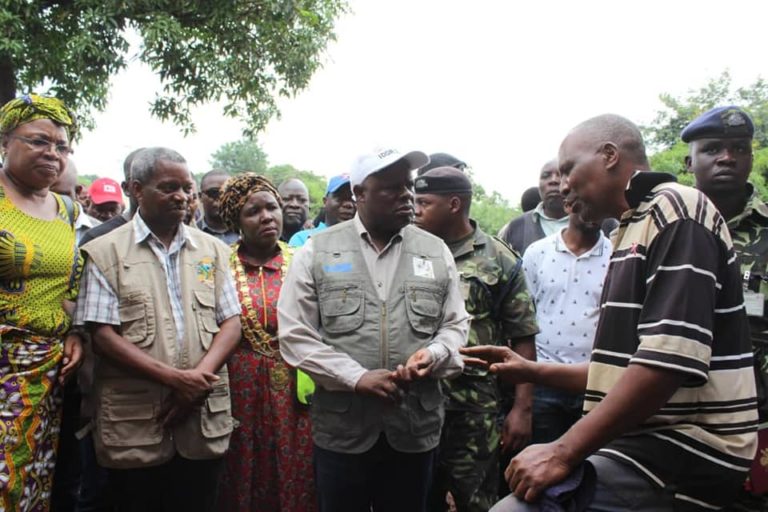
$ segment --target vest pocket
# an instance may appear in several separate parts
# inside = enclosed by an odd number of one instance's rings
[[[364,308],[363,293],[359,283],[335,283],[334,284],[321,287],[318,297],[320,309],[322,327],[324,331],[331,333],[344,333],[354,331],[362,325],[364,318]]]
[[[234,427],[234,422],[231,413],[231,402],[228,384],[216,386],[209,397],[207,398],[201,414],[201,430],[204,437],[209,438],[215,438],[225,436],[231,433]]]
[[[437,387],[426,387],[417,395],[413,395],[413,400],[409,401],[409,409],[410,429],[412,434],[416,436],[421,436],[430,434],[440,430],[443,422],[444,411],[441,407],[444,399],[442,394]]]
[[[212,343],[213,337],[219,332],[220,328],[216,320],[215,313],[216,303],[213,290],[207,291],[195,290],[194,293],[196,300],[197,320],[199,333],[201,342],[204,349],[208,350]]]
[[[121,334],[123,338],[139,347],[144,348],[152,345],[155,336],[154,329],[154,315],[151,308],[147,306],[147,297],[142,294],[140,295],[129,295],[125,300],[120,303],[118,308],[121,325]]]
[[[329,392],[318,388],[313,396],[313,402],[310,410],[313,429],[323,433],[335,435],[342,433],[346,436],[353,437],[359,435],[362,430],[359,414],[359,410],[352,402],[358,403],[358,399],[352,394],[347,392]],[[357,409],[358,415],[353,414]]]
[[[431,336],[435,333],[438,327],[442,316],[443,292],[441,288],[436,286],[430,286],[420,282],[419,284],[409,283],[405,283],[405,293],[407,308],[407,315],[412,328],[418,333]]]
[[[155,417],[156,405],[150,401],[137,401],[151,399],[151,395],[148,393],[132,395],[127,397],[123,396],[111,398],[105,397],[97,420],[100,427],[101,440],[105,446],[122,447],[145,446],[160,444],[163,437],[163,428]]]

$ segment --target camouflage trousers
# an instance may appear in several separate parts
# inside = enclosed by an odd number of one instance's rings
[[[443,512],[447,510],[446,495],[450,492],[458,512],[487,512],[498,499],[498,485],[500,434],[496,412],[472,412],[447,410],[439,448],[429,506],[430,512]]]

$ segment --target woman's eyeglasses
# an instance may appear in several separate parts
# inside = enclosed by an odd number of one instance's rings
[[[10,137],[20,140],[36,151],[43,152],[52,147],[54,148],[55,152],[61,156],[68,156],[74,152],[68,144],[55,142],[42,138],[30,138],[18,135],[10,135]]]

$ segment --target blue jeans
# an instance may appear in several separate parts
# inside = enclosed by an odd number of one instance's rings
[[[314,445],[314,465],[320,512],[425,512],[427,497],[431,482],[436,450],[419,453],[405,453],[392,449],[383,433],[376,444],[369,451],[359,454],[348,454],[326,450]]]
[[[532,425],[532,439],[531,444],[539,444],[552,442],[560,437],[577,421],[582,417],[583,395],[575,395],[551,388],[536,386],[534,394]]]

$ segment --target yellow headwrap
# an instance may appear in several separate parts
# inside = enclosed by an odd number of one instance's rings
[[[66,107],[62,101],[53,97],[47,97],[34,94],[27,94],[9,101],[0,108],[0,135],[8,134],[20,125],[39,119],[48,119],[65,128],[71,142],[75,137],[77,132],[76,119],[74,113]]]
[[[280,206],[282,207],[282,200],[277,190],[274,186],[266,177],[250,172],[234,176],[228,179],[222,187],[219,210],[221,218],[232,231],[239,231],[239,222],[240,212],[247,200],[253,193],[264,191],[273,195]]]

